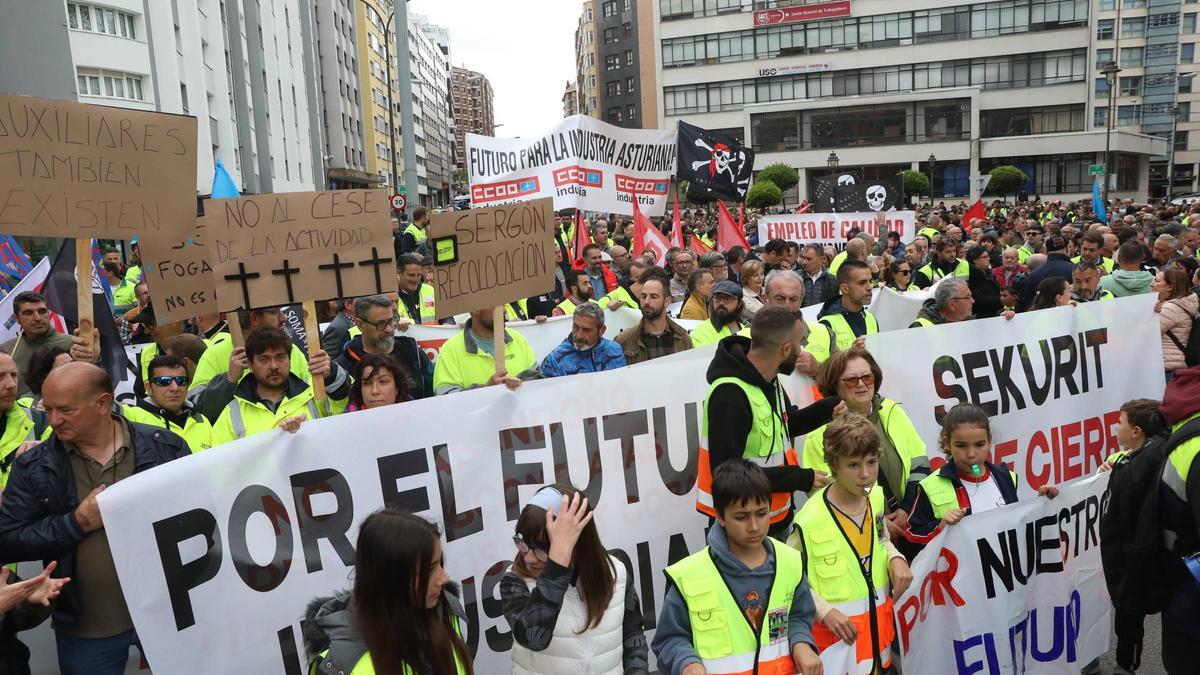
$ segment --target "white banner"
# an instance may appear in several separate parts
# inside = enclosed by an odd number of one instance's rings
[[[632,215],[632,200],[636,194],[641,212],[649,216],[662,216],[665,211],[669,187],[676,161],[675,130],[620,128],[591,117],[576,115],[565,119],[540,137],[503,139],[468,133],[466,137],[468,172],[472,205],[478,207],[553,197],[555,209],[578,208],[591,211]]]
[[[875,288],[867,311],[877,319],[880,332],[907,329],[916,318],[922,306],[926,300],[933,297],[934,291],[942,280],[923,290],[913,287],[902,293],[886,287]]]
[[[877,223],[876,213],[809,213],[762,216],[758,218],[758,242],[764,243],[772,239],[780,239],[796,242],[802,245],[813,243],[823,246],[833,246],[840,252],[846,244],[849,230],[856,228],[878,239],[885,237],[889,231],[898,231],[903,242],[911,241],[915,236],[915,211],[885,211],[885,221],[882,227]]]
[[[991,462],[1007,465],[1020,475],[1020,492],[1027,496],[1044,484],[1058,484],[1092,473],[1118,446],[1116,436],[1120,405],[1133,398],[1161,398],[1163,391],[1161,344],[1153,296],[1145,295],[1019,314],[1010,321],[1002,317],[870,335],[865,343],[885,373],[882,394],[902,405],[927,446],[930,456],[941,459],[938,440],[943,414],[960,401],[981,405],[990,416],[993,439]]]
[[[1029,673],[1073,675],[1108,649],[1111,603],[1101,567],[1098,522],[1103,509],[1108,473],[1064,485],[1058,498],[1027,497],[1018,503],[977,515],[945,529],[913,562],[913,583],[896,604],[896,617],[905,673]]]

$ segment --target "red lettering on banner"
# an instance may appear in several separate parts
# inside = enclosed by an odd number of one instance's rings
[[[909,637],[917,622],[926,620],[930,606],[943,606],[951,602],[957,607],[965,606],[965,600],[954,588],[952,583],[959,565],[958,559],[952,551],[943,547],[939,552],[939,560],[934,569],[921,583],[919,592],[905,600],[897,609],[896,615],[900,630],[903,650],[908,651]],[[945,569],[938,569],[943,559],[947,565]]]
[[[1119,445],[1115,435],[1115,429],[1119,422],[1120,413],[1118,409],[1098,416],[1067,422],[1061,425],[1034,432],[1026,447],[1024,474],[1027,484],[1035,490],[1046,484],[1058,484],[1089,474],[1099,466],[1109,454],[1118,450]],[[1018,440],[1009,440],[995,445],[996,463],[1016,454],[1019,447]]]
[[[638,178],[617,174],[615,178],[616,190],[619,193],[650,194],[666,195],[668,191],[668,181],[664,179]]]
[[[421,349],[425,351],[431,362],[436,362],[440,350],[446,341],[446,339],[430,339],[428,340],[422,340],[418,341],[418,344]]]
[[[1050,470],[1049,465],[1052,462],[1048,458],[1045,465],[1043,465],[1045,470],[1038,473],[1034,473],[1032,468],[1034,459],[1035,450],[1039,450],[1044,454],[1049,452],[1045,436],[1042,431],[1038,430],[1032,437],[1026,452],[1026,464],[1025,473],[1027,483],[1035,490],[1048,483],[1050,479]]]
[[[1061,427],[1062,438],[1063,468],[1063,480],[1070,480],[1083,476],[1082,461],[1073,463],[1072,459],[1081,457],[1082,446],[1075,440],[1081,435],[1082,427],[1082,422],[1075,421]]]
[[[994,448],[994,455],[992,461],[994,464],[1007,466],[1011,470],[1015,472],[1017,471],[1015,460],[1009,460],[1017,454],[1018,445],[1015,439],[996,444]]]
[[[602,172],[577,166],[571,166],[558,169],[553,172],[553,179],[556,187],[560,187],[564,185],[578,185],[599,188],[603,186],[603,176]]]

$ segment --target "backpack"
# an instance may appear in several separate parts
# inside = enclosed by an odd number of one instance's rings
[[[1162,473],[1172,451],[1184,442],[1200,435],[1200,417],[1187,423],[1169,436],[1165,433],[1151,437],[1143,447],[1113,468],[1106,496],[1107,505],[1102,514],[1099,525],[1102,562],[1111,599],[1118,612],[1151,615],[1163,611],[1171,598],[1174,585],[1165,581],[1176,577],[1180,562],[1178,556],[1165,547],[1160,523],[1159,492]]]
[[[1200,364],[1200,317],[1193,316],[1188,342],[1186,346],[1169,330],[1165,333],[1183,355],[1187,367],[1192,367]]]

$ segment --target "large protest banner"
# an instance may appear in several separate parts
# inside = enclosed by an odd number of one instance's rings
[[[990,415],[993,437],[992,462],[1007,465],[1018,473],[1020,493],[1027,496],[1044,484],[1059,484],[1093,472],[1117,447],[1116,433],[1120,405],[1133,398],[1161,398],[1164,387],[1160,335],[1152,296],[1145,295],[1019,314],[1010,321],[1002,317],[868,335],[866,345],[886,374],[881,394],[902,404],[933,457],[941,457],[937,442],[944,413],[960,401],[978,404]]]
[[[1063,485],[1057,499],[1029,497],[1006,507],[975,515],[945,529],[912,563],[913,583],[896,603],[896,617],[905,673],[1029,673],[1073,675],[1108,649],[1111,603],[1102,571],[1098,522],[1104,507],[1108,473]]]
[[[933,297],[934,291],[941,281],[949,277],[945,277],[926,289],[918,289],[913,287],[902,293],[887,287],[879,287],[874,289],[868,310],[877,320],[880,332],[907,329],[916,318],[924,302]]]
[[[207,245],[221,311],[228,311],[317,300],[323,298],[339,298],[397,291],[389,201],[386,190],[336,190],[328,191],[272,194],[210,201],[205,217]]]
[[[125,597],[155,673],[302,673],[299,622],[310,599],[350,587],[358,523],[385,503],[412,510],[437,521],[443,533],[448,573],[462,584],[468,618],[467,634],[479,673],[507,672],[512,635],[496,600],[499,580],[515,553],[510,539],[521,507],[541,485],[556,481],[571,482],[589,495],[605,546],[626,564],[638,590],[648,632],[653,631],[664,588],[663,566],[703,547],[705,519],[695,511],[694,485],[705,372],[711,349],[628,369],[525,383],[516,393],[494,387],[309,422],[295,436],[274,430],[174,462],[114,485],[101,495],[102,512]],[[649,377],[673,387],[638,387]]]
[[[434,252],[434,285],[438,317],[442,318],[476,310],[497,307],[514,300],[538,295],[554,289],[555,251],[552,199],[543,198],[528,202],[435,214],[431,217],[428,235]]]
[[[543,197],[554,197],[554,209],[577,208],[592,211],[632,215],[632,200],[635,194],[641,211],[651,216],[663,216],[676,158],[676,130],[649,130],[620,128],[591,117],[576,115],[567,118],[539,137],[503,139],[467,133],[467,163],[472,205],[476,207],[526,201]]]
[[[9,94],[0,94],[0,209],[0,232],[33,236],[128,239],[134,236],[180,239],[195,221],[197,118]]]
[[[915,211],[890,211],[884,213],[884,222],[882,226],[877,222],[877,215],[873,212],[847,213],[806,213],[763,216],[758,219],[758,242],[766,242],[772,239],[782,239],[802,244],[817,244],[823,246],[832,246],[840,252],[844,247],[851,229],[856,228],[878,239],[887,236],[889,231],[898,231],[903,242],[911,241],[915,235]]]

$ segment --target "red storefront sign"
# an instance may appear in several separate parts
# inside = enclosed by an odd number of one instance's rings
[[[759,26],[783,24],[827,19],[851,16],[851,0],[833,0],[828,2],[757,11],[754,12],[754,23]]]

